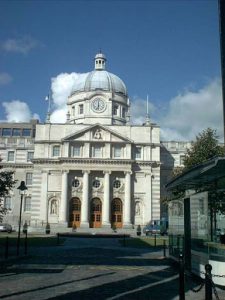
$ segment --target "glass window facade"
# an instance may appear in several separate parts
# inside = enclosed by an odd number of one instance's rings
[[[11,128],[3,128],[2,131],[2,136],[11,136]]]
[[[21,134],[21,129],[17,128],[13,128],[12,132],[12,136],[20,136]]]
[[[141,147],[136,147],[135,150],[135,159],[141,159]]]
[[[122,147],[120,146],[115,146],[114,149],[114,157],[116,158],[120,158],[121,156],[122,151]]]
[[[24,128],[22,131],[22,136],[28,137],[31,136],[31,129],[27,128]]]
[[[93,157],[99,158],[102,157],[102,150],[101,146],[94,146],[93,149]]]
[[[34,156],[34,152],[28,152],[27,155],[27,161],[28,161],[32,160]]]

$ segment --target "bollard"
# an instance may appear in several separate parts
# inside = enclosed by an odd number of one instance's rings
[[[27,255],[27,229],[25,232],[25,237],[24,250],[24,254]]]
[[[9,241],[8,235],[6,238],[5,245],[5,259],[9,258],[8,257]]]
[[[179,258],[179,300],[185,300],[185,289],[184,278],[185,280],[184,271],[184,267],[183,254],[180,253]]]
[[[163,254],[165,258],[166,256],[166,240],[164,238],[163,243]]]
[[[154,236],[154,245],[156,248],[156,233]]]
[[[123,242],[123,246],[126,247],[126,244],[125,235],[124,233]]]
[[[205,277],[205,300],[212,300],[212,277],[211,273],[212,267],[210,264],[206,264],[205,267],[205,272],[206,270]]]
[[[57,246],[59,246],[59,233],[57,233]]]

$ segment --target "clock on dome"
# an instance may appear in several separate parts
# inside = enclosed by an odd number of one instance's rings
[[[105,103],[104,99],[103,99],[99,97],[97,98],[96,98],[92,101],[91,106],[92,110],[96,112],[100,112],[104,111],[106,107],[106,103]]]

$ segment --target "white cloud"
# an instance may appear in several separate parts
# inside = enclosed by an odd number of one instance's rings
[[[25,102],[18,100],[13,100],[9,102],[3,102],[2,104],[5,110],[6,120],[8,122],[29,122],[32,118],[39,119],[40,119],[39,115],[35,113],[35,114],[32,115],[32,114],[29,107]]]
[[[25,37],[18,38],[14,38],[8,39],[1,43],[1,47],[4,51],[9,52],[19,53],[26,54],[31,50],[37,47],[38,46],[42,45],[40,42],[29,36],[23,36]]]
[[[161,138],[165,140],[191,140],[195,139],[195,136],[205,129],[209,127],[217,130],[217,133],[221,138],[223,134],[223,122],[222,93],[220,81],[216,79],[212,81],[199,90],[194,92],[190,91],[186,91],[183,93],[170,100],[166,114],[157,116],[158,123],[161,127]]]
[[[72,93],[75,83],[76,87],[87,75],[87,73],[82,73],[82,74],[74,72],[70,74],[66,73],[62,73],[57,76],[58,77],[52,78],[52,86],[51,84],[53,103],[53,111],[51,115],[51,122],[56,123],[63,123],[66,121],[66,117],[67,109],[66,105],[68,98],[68,96]]]
[[[1,73],[0,74],[0,85],[6,85],[12,82],[13,78],[7,73],[3,72]]]

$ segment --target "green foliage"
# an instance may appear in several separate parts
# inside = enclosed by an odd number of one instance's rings
[[[204,162],[214,157],[219,156],[224,156],[224,148],[219,145],[218,138],[216,132],[217,131],[210,128],[208,128],[205,130],[197,136],[196,137],[196,141],[191,143],[192,144],[191,148],[187,150],[187,153],[184,159],[184,171],[185,171],[196,165]]]
[[[4,170],[2,165],[0,164],[0,222],[2,222],[4,214],[6,214],[7,210],[7,209],[3,207],[3,198],[8,195],[9,195],[10,190],[12,189],[16,182],[17,181],[13,179],[13,176],[14,172],[12,171],[8,171]],[[0,163],[1,163],[1,157],[0,159]]]

